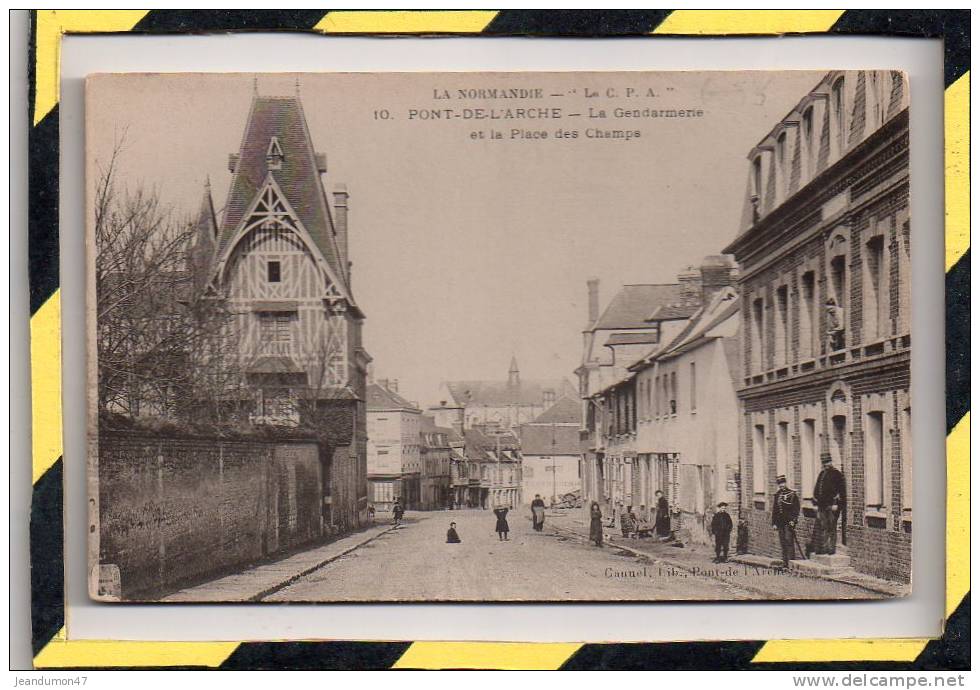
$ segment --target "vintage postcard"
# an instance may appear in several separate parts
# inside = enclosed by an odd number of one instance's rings
[[[912,492],[910,354],[909,86],[901,71],[856,71],[264,74],[109,74],[89,76],[86,87],[88,274],[90,595],[102,601],[225,602],[816,600],[888,598],[909,593],[911,572]]]

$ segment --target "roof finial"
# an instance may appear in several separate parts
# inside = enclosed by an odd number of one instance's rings
[[[257,97],[258,95],[258,77],[254,75],[253,80],[253,96]]]
[[[205,185],[205,187],[206,191],[210,192],[211,191],[211,187],[210,178],[209,174],[206,174]]]

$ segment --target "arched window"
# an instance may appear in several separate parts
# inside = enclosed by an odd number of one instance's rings
[[[842,155],[845,149],[845,107],[844,78],[842,75],[833,83],[831,97],[831,104],[833,115],[833,120],[832,125],[834,133],[834,139],[838,155]]]
[[[814,158],[813,143],[813,107],[811,106],[804,110],[801,121],[802,133],[802,140],[804,167],[804,178],[808,180],[812,173],[814,167],[813,162]]]

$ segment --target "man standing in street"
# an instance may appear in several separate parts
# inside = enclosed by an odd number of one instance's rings
[[[778,532],[782,553],[783,567],[788,567],[790,561],[795,554],[795,545],[796,539],[795,530],[800,511],[800,501],[797,493],[787,486],[785,475],[780,475],[775,478],[778,488],[773,500],[772,515],[772,528]]]
[[[837,525],[839,517],[846,503],[846,489],[844,476],[838,469],[834,467],[830,456],[823,456],[822,461],[822,468],[817,478],[813,492],[813,498],[817,508],[817,529],[813,541],[814,551],[819,554],[834,554],[836,550]]]
[[[714,515],[710,527],[710,532],[714,536],[716,557],[714,562],[726,562],[728,558],[728,554],[730,541],[730,536],[733,526],[731,517],[727,512],[727,502],[720,502],[717,506],[717,510]]]

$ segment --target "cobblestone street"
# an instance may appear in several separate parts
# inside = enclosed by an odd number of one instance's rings
[[[410,512],[401,526],[299,578],[287,586],[263,598],[267,601],[401,601],[628,600],[730,600],[761,599],[774,596],[800,599],[841,598],[877,598],[883,595],[853,586],[756,569],[732,563],[716,565],[701,553],[688,552],[682,560],[657,556],[639,558],[610,544],[600,550],[569,530],[569,518],[550,518],[543,533],[535,533],[522,510],[510,512],[510,541],[500,542],[494,532],[494,516],[488,511],[468,511]],[[456,521],[462,544],[445,544],[445,533],[450,521]]]

